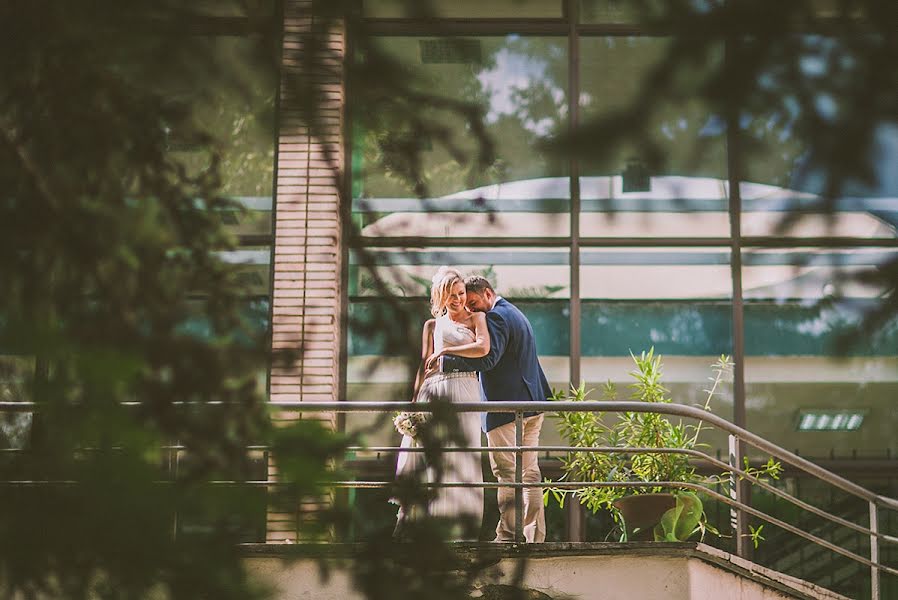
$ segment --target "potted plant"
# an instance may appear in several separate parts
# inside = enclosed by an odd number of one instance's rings
[[[608,509],[622,530],[621,540],[649,540],[684,541],[697,534],[703,535],[708,531],[720,535],[708,524],[700,496],[688,489],[670,490],[651,484],[662,481],[707,484],[718,483],[730,473],[708,478],[698,473],[685,453],[607,453],[573,451],[562,459],[563,480],[597,482],[637,481],[646,484],[634,487],[586,487],[573,490],[548,486],[546,493],[562,504],[569,492],[592,512]],[[707,445],[700,442],[702,423],[685,424],[680,419],[675,423],[667,415],[656,413],[622,413],[614,423],[606,423],[604,413],[568,412],[558,414],[560,433],[570,446],[586,447],[697,449]],[[653,403],[670,403],[669,391],[662,385],[662,360],[652,349],[637,356],[631,354],[636,367],[632,372],[631,399]],[[713,398],[732,371],[732,364],[728,356],[721,356],[712,366],[713,374],[703,408],[709,410]],[[582,382],[579,387],[572,387],[569,393],[556,393],[552,400],[587,401],[589,392]],[[776,478],[781,470],[780,463],[770,460],[763,468],[750,470],[752,475]],[[609,381],[603,389],[603,400],[617,400],[616,386]],[[761,537],[759,528],[752,533],[755,543]]]

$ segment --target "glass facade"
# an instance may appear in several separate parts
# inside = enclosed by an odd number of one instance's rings
[[[409,121],[402,105],[395,110],[366,107],[378,127],[367,131],[357,121],[353,133],[353,215],[366,237],[505,237],[511,235],[550,237],[569,236],[570,192],[566,164],[540,148],[543,143],[567,129],[568,79],[567,43],[565,38],[510,35],[453,38],[415,37],[383,37],[378,49],[405,68],[415,91],[446,99],[446,106],[436,107],[421,116],[429,122],[427,128]],[[473,131],[463,112],[454,109],[460,105],[484,115],[485,130]]]
[[[888,291],[879,283],[884,266],[894,257],[898,207],[898,185],[887,175],[879,189],[851,186],[829,203],[814,159],[805,148],[789,102],[771,113],[720,115],[694,97],[664,97],[649,118],[630,122],[619,119],[653,92],[655,82],[669,75],[658,68],[674,41],[655,31],[643,31],[629,2],[619,0],[576,0],[560,3],[433,3],[437,21],[403,11],[403,3],[365,3],[364,18],[386,53],[447,107],[458,101],[484,115],[485,131],[477,131],[449,109],[430,112],[431,130],[414,129],[406,115],[351,105],[352,215],[369,250],[353,249],[349,262],[348,399],[407,399],[419,357],[421,324],[428,316],[429,277],[442,264],[489,276],[500,294],[515,302],[532,321],[543,366],[556,389],[582,380],[595,389],[612,380],[625,400],[633,354],[653,348],[664,357],[664,380],[675,403],[703,405],[712,363],[722,354],[732,356],[743,379],[723,384],[710,409],[787,449],[821,461],[848,477],[858,477],[863,459],[887,466],[897,448],[893,433],[898,423],[891,399],[898,388],[898,344],[894,322],[868,332],[857,329]],[[675,75],[695,89],[707,84],[706,75],[729,58],[733,49],[720,42]],[[827,71],[835,40],[818,35],[795,35],[805,69]],[[627,131],[620,141],[609,143],[599,135],[575,137],[577,159],[551,143],[569,131],[590,131],[595,122]],[[781,484],[804,498],[835,507],[804,479],[790,474]],[[882,172],[891,146],[884,140],[872,162]],[[725,435],[707,437],[712,452],[727,453]],[[543,443],[557,442],[553,426],[546,424]],[[887,491],[890,481],[881,476],[867,483]],[[831,15],[832,2],[816,3],[820,16]],[[756,500],[778,515],[776,503],[762,495]],[[715,507],[717,523],[726,526],[727,509]],[[597,536],[602,527],[590,519],[586,533]],[[750,48],[753,39],[727,41]],[[417,166],[401,158],[419,156]],[[491,152],[477,154],[485,141]]]
[[[438,0],[430,2],[417,2],[405,0],[362,0],[363,13],[366,17],[375,18],[395,19],[424,18],[473,18],[480,19],[503,18],[561,18],[564,2],[560,0],[493,0],[489,2],[482,2],[475,0]]]
[[[417,130],[406,116],[369,106],[354,108],[352,139],[352,218],[376,249],[352,254],[349,261],[348,397],[355,399],[404,398],[409,392],[420,344],[420,324],[426,319],[429,278],[443,263],[490,276],[499,293],[519,304],[532,319],[542,360],[557,388],[582,379],[595,388],[607,380],[627,384],[629,354],[653,348],[663,356],[674,402],[699,405],[712,361],[721,354],[732,355],[745,379],[716,400],[712,410],[792,450],[811,456],[853,454],[886,457],[897,449],[887,432],[897,424],[887,401],[898,382],[894,333],[888,326],[870,336],[850,335],[885,290],[854,276],[879,270],[894,254],[876,240],[894,239],[898,202],[886,189],[838,199],[833,211],[826,209],[812,163],[788,112],[740,116],[737,129],[694,97],[666,98],[648,120],[620,125],[629,129],[622,142],[607,145],[598,137],[572,159],[551,143],[570,130],[611,123],[650,91],[673,40],[641,31],[625,2],[582,0],[576,3],[546,3],[534,14],[524,2],[511,14],[505,3],[479,7],[435,2],[436,14],[452,21],[452,35],[436,35],[427,22],[395,5],[367,3],[364,13],[385,55],[405,69],[416,89],[445,101],[425,115],[431,128]],[[831,411],[848,407],[870,415],[856,430],[799,430],[801,411]],[[676,76],[698,85],[728,54],[722,42]],[[365,325],[391,318],[387,305],[395,295],[419,317],[387,333]],[[796,37],[812,70],[835,41],[810,35]],[[462,104],[484,116],[485,130],[476,132],[452,103]],[[369,377],[375,362],[392,366]],[[736,347],[734,325],[744,342]]]
[[[873,273],[896,254],[888,248],[799,248],[783,249],[743,248],[743,281],[746,327],[746,405],[749,428],[786,448],[811,457],[848,457],[887,458],[897,450],[892,432],[898,424],[892,407],[896,384],[898,341],[894,324],[884,326],[872,333],[861,330],[862,316],[875,309],[885,291],[880,285],[857,278],[863,273]],[[863,421],[857,428],[843,429],[836,420],[823,427],[802,427],[802,413],[848,410],[863,414]]]

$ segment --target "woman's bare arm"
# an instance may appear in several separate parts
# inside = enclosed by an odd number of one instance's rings
[[[444,347],[439,353],[434,353],[429,356],[426,362],[426,368],[429,368],[441,355],[450,354],[470,358],[479,358],[487,355],[491,349],[489,332],[486,323],[486,318],[485,313],[476,312],[471,315],[475,329],[475,341],[470,343],[457,346]]]
[[[425,367],[428,357],[432,355],[434,347],[433,338],[436,323],[434,319],[429,319],[424,325],[422,335],[422,343],[421,360],[416,375],[412,399],[413,403],[417,397],[420,386],[424,379]]]

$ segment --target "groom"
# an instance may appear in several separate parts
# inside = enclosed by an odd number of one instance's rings
[[[480,276],[470,276],[465,281],[467,297],[466,304],[471,311],[486,313],[491,349],[483,358],[471,359],[448,355],[443,356],[442,370],[446,372],[481,370],[481,384],[487,401],[544,401],[552,395],[546,377],[538,361],[532,327],[524,314],[511,303],[497,295],[488,280]],[[515,453],[500,448],[515,445],[514,413],[486,413],[484,423],[489,446],[496,449],[490,452],[491,470],[501,484],[515,482]],[[544,542],[546,533],[542,491],[539,487],[524,488],[523,501],[523,532],[527,542]],[[514,542],[515,509],[513,488],[500,487],[497,492],[500,515],[494,542]],[[528,412],[524,414],[523,446],[535,446],[539,444],[539,436],[544,416],[537,412]],[[523,483],[537,483],[541,481],[537,452],[524,452],[523,457]]]

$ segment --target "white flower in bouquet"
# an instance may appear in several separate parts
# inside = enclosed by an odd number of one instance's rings
[[[420,427],[427,421],[429,414],[421,412],[398,412],[394,418],[393,423],[399,433],[411,437],[416,437]]]

